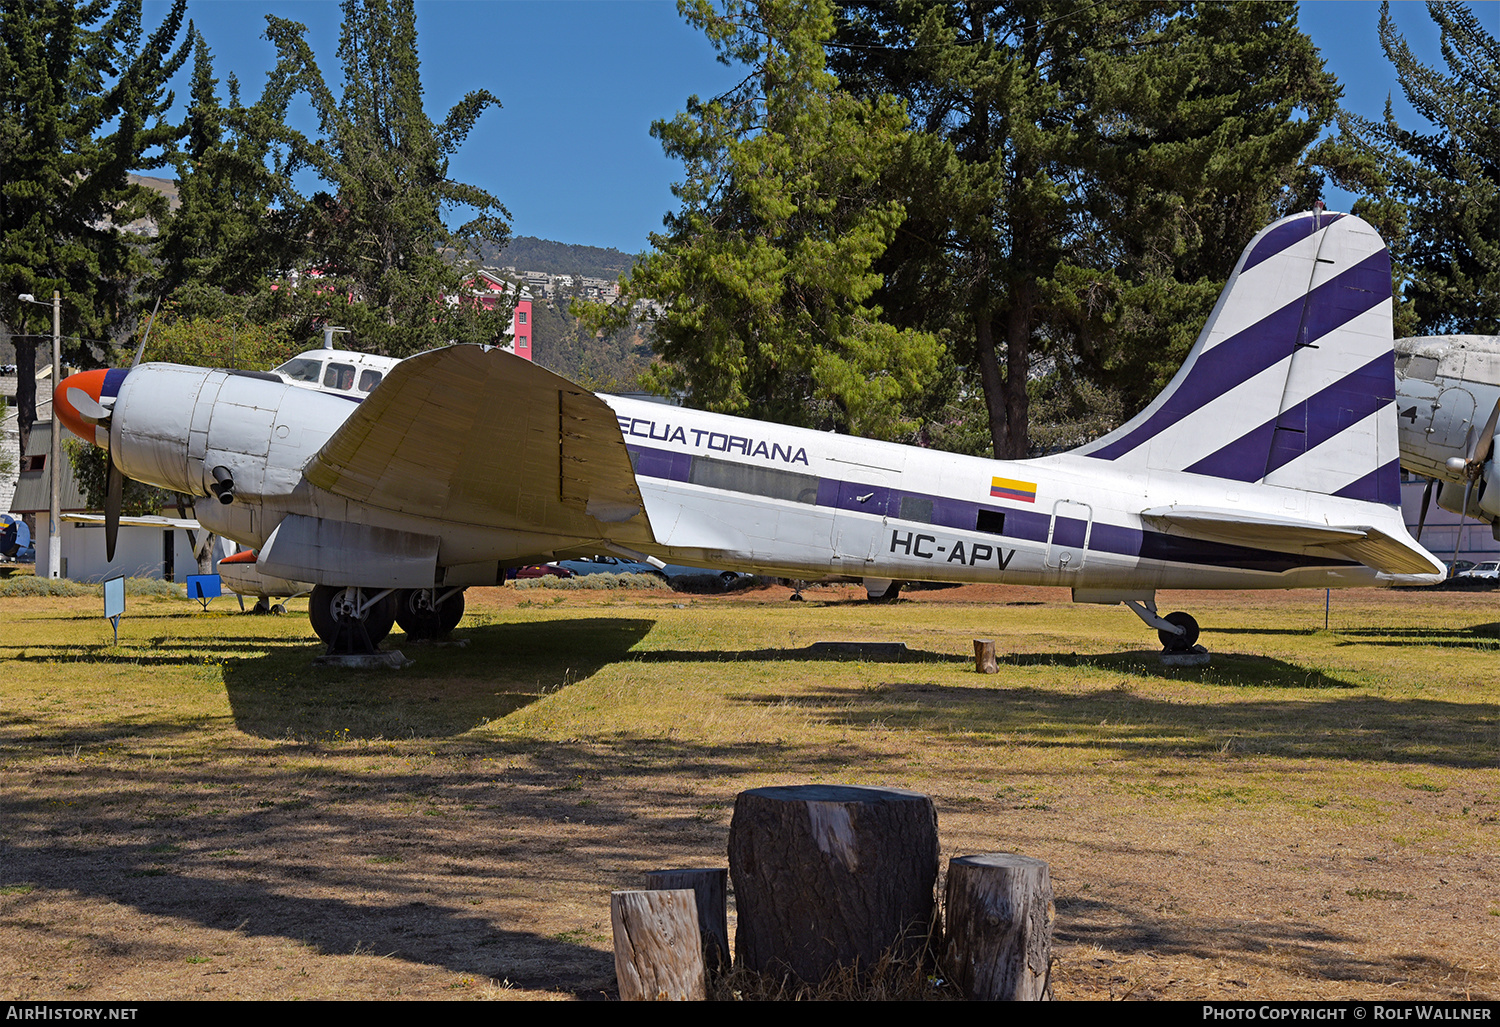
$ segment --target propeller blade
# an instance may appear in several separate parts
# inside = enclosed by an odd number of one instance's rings
[[[110,410],[96,401],[84,390],[76,387],[69,387],[66,391],[66,397],[69,402],[85,420],[97,424],[109,418]]]
[[[154,326],[154,321],[161,302],[161,298],[159,295],[155,305],[145,333],[129,368],[133,369],[140,363],[150,335],[151,331]]]
[[[1452,563],[1456,565],[1463,538],[1462,532],[1465,525],[1465,520],[1471,492],[1473,485],[1473,480],[1468,480],[1465,485],[1463,500],[1460,515],[1460,519],[1457,532]],[[1450,564],[1449,576],[1452,577],[1452,564]]]
[[[1487,458],[1492,444],[1497,425],[1497,420],[1500,420],[1500,400],[1497,401],[1482,430],[1471,439],[1471,446],[1466,456],[1467,465],[1475,467],[1481,466]]]
[[[107,482],[105,516],[106,561],[113,561],[117,541],[122,505],[124,476],[115,462],[112,454],[107,452]]]
[[[1420,541],[1433,492],[1438,479],[1429,479],[1424,490],[1415,540]]]

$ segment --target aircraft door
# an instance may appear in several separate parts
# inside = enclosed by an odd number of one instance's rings
[[[1444,390],[1439,398],[1434,411],[1430,440],[1433,445],[1452,450],[1459,450],[1466,446],[1470,429],[1474,421],[1476,405],[1474,397],[1466,388],[1452,387]]]
[[[878,560],[881,541],[885,535],[891,493],[888,478],[865,467],[850,468],[852,480],[840,480],[833,529],[833,570],[859,577],[866,576],[872,563]]]
[[[1045,561],[1047,567],[1066,573],[1076,572],[1084,566],[1092,530],[1092,509],[1090,505],[1069,500],[1059,500],[1054,503],[1048,531],[1048,545]]]

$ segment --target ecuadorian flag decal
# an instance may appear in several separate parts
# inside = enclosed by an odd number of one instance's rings
[[[994,477],[992,481],[990,497],[1032,503],[1036,501],[1036,484],[1031,482]]]

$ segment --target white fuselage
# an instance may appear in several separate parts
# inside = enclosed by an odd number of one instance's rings
[[[1062,585],[1087,593],[1141,595],[1158,588],[1273,588],[1371,585],[1391,580],[1360,563],[1302,550],[1269,550],[1193,539],[1149,526],[1141,512],[1175,505],[1241,509],[1247,517],[1275,516],[1404,532],[1397,509],[1288,488],[1236,482],[1183,472],[1123,469],[1110,461],[1072,454],[1003,463],[604,395],[631,454],[655,543],[638,547],[669,561],[794,576]],[[287,514],[298,514],[438,537],[438,569],[489,562],[512,565],[599,549],[605,537],[566,537],[514,528],[473,525],[354,502],[310,485],[302,470],[357,406],[345,399],[241,373],[166,365],[142,365],[131,372],[116,403],[110,446],[127,476],[205,497],[219,467],[233,476],[234,502],[199,501],[196,511],[203,526],[258,549]]]

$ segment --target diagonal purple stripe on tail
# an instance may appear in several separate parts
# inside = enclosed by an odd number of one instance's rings
[[[1306,343],[1312,343],[1390,297],[1389,254],[1383,248],[1323,284],[1197,357],[1182,383],[1151,416],[1114,442],[1085,455],[1099,459],[1117,459],[1291,354],[1306,330]],[[1383,272],[1385,285],[1383,293],[1375,287]]]
[[[1257,481],[1380,410],[1394,398],[1394,354],[1389,351],[1228,444],[1185,469],[1189,472],[1248,482]]]

